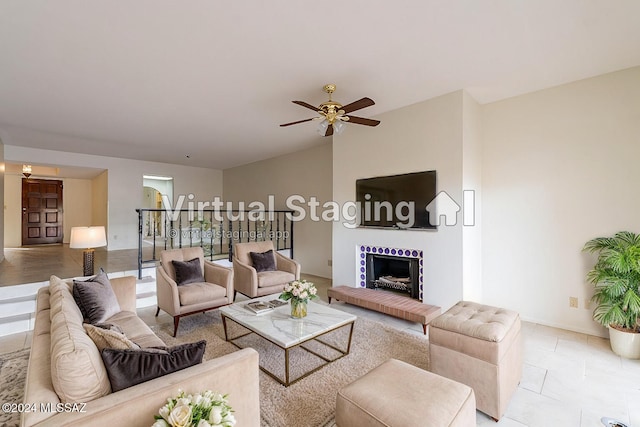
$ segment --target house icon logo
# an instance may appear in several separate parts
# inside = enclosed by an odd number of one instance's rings
[[[457,222],[457,213],[462,209],[451,196],[444,191],[440,191],[436,196],[425,208],[429,215],[429,221],[432,225],[439,226],[441,225],[441,217],[444,216],[444,221],[446,226],[454,226]]]

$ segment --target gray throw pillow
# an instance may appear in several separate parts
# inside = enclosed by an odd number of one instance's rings
[[[106,273],[102,269],[96,276],[85,281],[74,280],[73,292],[73,296],[86,322],[92,324],[103,323],[108,319],[121,311],[115,294]]]
[[[171,261],[174,267],[176,274],[176,282],[178,286],[187,284],[192,283],[197,283],[205,281],[201,267],[199,258],[195,258],[185,262],[173,260]]]
[[[165,349],[153,348],[145,348],[137,350],[132,349],[122,350],[106,348],[101,351],[102,358],[106,368],[113,392],[118,391],[149,380],[201,363],[205,352],[206,341],[184,344]]]
[[[250,256],[252,261],[253,266],[257,272],[270,271],[276,271],[276,264],[274,255],[273,250],[270,250],[262,253],[250,252]]]

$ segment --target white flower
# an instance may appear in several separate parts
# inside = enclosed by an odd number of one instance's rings
[[[203,407],[207,407],[211,406],[212,402],[212,399],[209,397],[205,395],[206,396],[202,396],[201,399],[200,405]]]
[[[198,393],[196,393],[196,394],[192,396],[191,400],[194,405],[198,405],[202,404],[204,398],[205,397]]]
[[[168,405],[166,405],[159,409],[159,414],[164,420],[168,421],[168,417],[170,413],[170,411]]]
[[[177,400],[176,405],[184,405],[188,406],[191,402],[191,399],[188,397],[182,397]]]
[[[224,422],[230,425],[234,425],[236,424],[236,420],[234,415],[232,413],[228,413],[226,417],[225,418]]]
[[[170,427],[170,425],[163,419],[158,419],[160,420],[156,420],[154,424],[150,427]]]
[[[221,423],[222,423],[223,418],[222,417],[222,408],[219,406],[214,406],[211,410],[209,418],[209,422],[212,424],[217,425]]]
[[[190,425],[191,421],[191,417],[192,411],[191,407],[187,404],[180,404],[178,403],[173,409],[169,415],[168,422],[174,427],[186,427]]]
[[[212,427],[210,423],[207,421],[203,419],[201,419],[196,427]]]

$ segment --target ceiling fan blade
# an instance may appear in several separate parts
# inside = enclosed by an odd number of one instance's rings
[[[345,114],[367,107],[374,105],[376,103],[371,99],[367,97],[366,97],[359,100],[346,105],[342,107],[341,106],[341,110],[344,110]]]
[[[372,119],[365,118],[354,116],[346,116],[350,119],[346,123],[351,123],[370,126],[376,126],[381,123],[380,122],[380,121]]]
[[[331,136],[334,132],[333,125],[329,125],[325,133],[324,137]]]
[[[301,123],[307,122],[316,119],[314,118],[308,118],[310,119],[306,119],[297,121],[284,124],[281,124],[280,127],[284,127]]]
[[[319,108],[307,103],[303,101],[291,101],[295,104],[299,105],[317,112],[321,110]]]

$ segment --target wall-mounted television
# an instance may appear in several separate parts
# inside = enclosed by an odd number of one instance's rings
[[[356,200],[360,208],[360,227],[375,227],[421,229],[436,229],[437,227],[429,222],[429,214],[425,208],[436,196],[436,170],[376,177],[360,179],[356,180]],[[412,202],[413,207],[412,212],[410,207]]]

